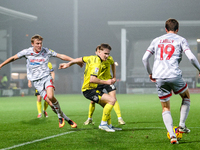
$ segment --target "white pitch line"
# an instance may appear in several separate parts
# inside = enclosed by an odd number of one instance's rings
[[[75,131],[68,131],[70,132],[66,132],[59,134],[55,135],[40,139],[29,142],[24,143],[17,145],[15,145],[11,147],[0,149],[1,150],[7,150],[12,149],[18,147],[19,147],[30,144],[38,142],[49,139],[60,136],[67,134],[69,134],[73,132],[77,132]],[[158,128],[163,129],[165,129],[165,127],[134,127],[132,128],[125,128],[128,129],[134,129],[132,130],[137,129],[145,129],[143,128],[150,129],[154,129],[152,128],[156,129],[160,129]],[[189,127],[192,128],[200,128],[200,127]],[[82,130],[87,129],[89,128],[82,128]]]
[[[19,147],[30,144],[42,141],[53,138],[64,135],[69,134],[73,132],[77,132],[75,131],[68,131],[70,132],[66,132],[59,134],[55,135],[40,139],[28,142],[16,145],[6,148],[0,149],[1,150],[7,150],[12,149],[18,147]]]

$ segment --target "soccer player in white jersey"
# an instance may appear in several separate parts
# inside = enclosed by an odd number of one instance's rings
[[[37,107],[38,113],[37,118],[41,118],[42,116],[42,110],[41,112],[42,106],[42,102],[41,104],[42,100],[42,97],[37,90],[36,88],[35,91],[35,95],[37,98]],[[50,73],[53,80],[54,82],[55,80],[55,73],[53,68],[51,62],[48,62],[48,68],[50,69]],[[43,110],[44,117],[48,117],[47,111],[46,111],[49,104],[48,105],[47,101],[44,101],[44,105]],[[32,86],[32,84],[30,80],[28,80],[28,87],[31,88]]]
[[[76,128],[77,124],[74,122],[64,114],[61,110],[59,103],[55,97],[54,96],[54,86],[52,78],[50,74],[50,71],[48,67],[49,58],[52,57],[56,57],[62,59],[60,60],[70,61],[74,59],[66,55],[57,53],[54,51],[50,49],[42,47],[43,39],[40,35],[34,35],[31,39],[31,43],[32,47],[23,50],[19,52],[13,56],[9,58],[2,63],[0,65],[0,69],[5,65],[18,59],[23,57],[26,58],[27,64],[26,63],[27,71],[27,76],[28,80],[32,81],[34,85],[34,86],[43,98],[45,100],[48,102],[54,112],[58,115],[59,121],[59,127],[62,128],[65,124],[65,120],[70,124],[72,128]],[[82,68],[82,64],[78,64],[81,66]]]
[[[182,52],[184,52],[187,57],[194,66],[200,73],[200,65],[198,61],[191,51],[187,42],[186,39],[176,34],[179,29],[179,24],[177,20],[173,19],[168,19],[165,24],[165,29],[167,34],[161,36],[154,39],[151,43],[144,55],[142,59],[144,65],[149,75],[150,80],[156,83],[157,90],[159,99],[161,103],[162,109],[162,113],[163,121],[166,127],[170,134],[172,144],[177,144],[178,142],[175,134],[173,130],[173,121],[170,110],[170,98],[172,95],[172,90],[176,94],[180,94],[182,101],[180,112],[180,116],[179,127],[178,131],[182,133],[189,133],[190,131],[185,124],[189,112],[190,106],[190,96],[187,84],[182,77],[182,72],[179,67],[180,62],[182,57]],[[153,69],[150,68],[149,59],[154,54],[154,60]]]

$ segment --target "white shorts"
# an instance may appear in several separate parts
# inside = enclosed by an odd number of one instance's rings
[[[34,86],[37,90],[39,93],[43,98],[45,100],[47,96],[46,89],[50,87],[53,87],[55,89],[53,82],[53,80],[51,76],[49,74],[48,76],[41,78],[43,79],[33,81],[34,85]]]
[[[175,94],[180,94],[184,92],[188,89],[187,83],[185,82],[181,76],[174,78],[158,79],[156,79],[156,85],[159,99],[164,102],[168,101],[172,95],[172,90],[174,93]]]

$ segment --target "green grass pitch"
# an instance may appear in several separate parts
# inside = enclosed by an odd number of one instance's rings
[[[191,133],[187,134],[184,134],[178,145],[172,145],[167,138],[167,133],[162,118],[162,111],[160,102],[156,94],[118,94],[117,97],[121,110],[123,118],[127,125],[118,125],[117,117],[113,109],[112,114],[112,124],[123,129],[122,131],[117,131],[113,133],[109,133],[98,129],[102,114],[102,108],[96,104],[96,108],[93,117],[94,125],[83,125],[83,122],[87,119],[89,103],[90,101],[84,98],[81,94],[74,95],[68,94],[70,95],[56,95],[56,98],[59,100],[61,108],[65,114],[78,124],[78,129],[72,129],[67,123],[63,128],[59,128],[57,115],[53,113],[49,107],[47,110],[49,117],[44,119],[44,117],[37,119],[36,96],[14,97],[0,97],[0,149],[9,149],[22,150],[29,149],[42,150],[46,149],[59,150],[120,150],[167,150],[171,149],[176,150],[181,150],[185,149],[189,150],[200,149],[200,121],[199,117],[200,101],[200,94],[191,94],[191,103],[190,112],[186,123],[187,127],[191,129]],[[178,126],[179,120],[179,112],[181,101],[180,97],[174,94],[171,98],[171,111],[175,126]]]

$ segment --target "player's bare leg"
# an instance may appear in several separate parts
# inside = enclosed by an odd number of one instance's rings
[[[63,120],[65,120],[69,123],[72,128],[76,128],[77,126],[78,125],[74,122],[68,117],[63,113],[60,107],[59,103],[55,97],[54,96],[54,89],[52,87],[48,87],[50,88],[47,88],[47,98],[51,101],[55,111],[56,111],[57,114],[59,119],[59,127],[61,128],[65,125],[65,121]]]

